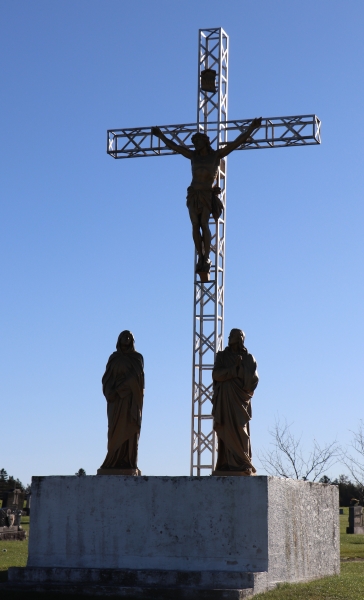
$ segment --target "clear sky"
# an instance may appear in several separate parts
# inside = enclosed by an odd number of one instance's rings
[[[101,391],[101,377],[120,330],[131,329],[145,361],[146,387],[139,464],[144,475],[189,475],[192,352],[193,246],[185,198],[191,175],[187,160],[180,156],[117,161],[106,155],[106,129],[191,122],[196,120],[197,45],[199,28],[223,27],[230,37],[229,117],[239,119],[316,113],[322,121],[322,145],[262,152],[235,152],[228,164],[225,337],[232,326],[245,329],[247,348],[256,356],[261,380],[253,400],[252,442],[254,453],[269,445],[268,429],[277,415],[288,420],[309,449],[313,438],[326,443],[335,438],[346,445],[363,414],[363,257],[363,108],[364,4],[360,1],[165,0],[121,1],[71,0],[14,0],[0,3],[1,110],[1,364],[0,393],[1,401],[0,466],[27,483],[33,475],[72,474],[80,467],[94,475],[106,453],[106,402]],[[329,474],[336,475],[344,470],[339,464]]]

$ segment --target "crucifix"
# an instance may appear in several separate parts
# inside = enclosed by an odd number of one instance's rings
[[[320,144],[320,120],[314,115],[308,115],[238,120],[229,121],[227,115],[229,38],[222,28],[199,29],[197,123],[107,130],[107,153],[115,159],[171,155],[179,153],[190,159],[194,170],[193,159],[207,143],[214,150],[213,182],[209,182],[209,197],[197,191],[193,180],[187,194],[187,202],[193,227],[193,236],[195,244],[192,402],[191,447],[190,475],[210,474],[215,467],[217,446],[215,433],[212,426],[211,401],[213,393],[212,374],[216,353],[223,349],[225,238],[226,212],[226,155],[233,150],[248,150]],[[228,143],[229,131],[236,137],[235,142]],[[207,210],[202,211],[207,200]]]
[[[196,150],[192,151],[181,144],[177,144],[164,135],[159,127],[152,127],[152,134],[159,138],[167,147],[191,161],[192,179],[191,184],[187,190],[187,204],[192,225],[193,238],[198,259],[195,269],[203,282],[209,281],[211,262],[209,258],[211,243],[211,232],[209,228],[209,222],[211,215],[216,222],[221,215],[224,207],[219,197],[221,190],[218,186],[214,184],[217,178],[219,166],[222,159],[249,140],[252,133],[260,126],[262,119],[258,118],[253,120],[247,129],[239,134],[236,139],[215,150],[211,147],[209,137],[205,133],[197,132],[190,138]]]

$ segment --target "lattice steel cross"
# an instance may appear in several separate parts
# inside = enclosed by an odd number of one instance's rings
[[[193,376],[191,446],[191,475],[200,475],[202,471],[211,472],[216,463],[216,437],[212,427],[211,402],[213,391],[211,374],[216,353],[223,349],[224,285],[226,194],[226,159],[221,161],[216,183],[221,189],[221,199],[224,209],[218,221],[210,220],[210,228],[212,233],[211,252],[211,280],[205,283],[200,281],[195,273],[194,290]],[[252,119],[227,121],[228,95],[228,61],[229,47],[228,36],[221,28],[199,30],[198,67],[198,98],[196,123],[159,126],[162,132],[177,144],[193,149],[191,138],[197,130],[210,135],[211,145],[217,149],[226,144],[228,132],[234,133],[234,138],[247,129]],[[320,120],[313,114],[299,116],[263,118],[261,126],[239,150],[303,146],[320,143]],[[113,129],[107,131],[107,153],[114,158],[134,158],[177,154],[152,135],[151,126],[129,129]],[[209,69],[216,71],[216,91],[207,91],[201,88],[201,73]],[[181,189],[181,202],[183,197]]]

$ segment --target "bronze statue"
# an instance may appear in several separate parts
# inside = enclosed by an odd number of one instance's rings
[[[251,449],[249,422],[252,416],[251,399],[258,384],[257,364],[253,356],[249,353],[244,345],[245,333],[239,329],[232,329],[229,336],[229,343],[226,349],[217,353],[212,375],[214,384],[213,407],[212,412],[214,419],[214,429],[218,437],[218,460],[213,475],[251,475],[256,472],[251,460],[252,456]]]
[[[223,207],[219,195],[221,191],[219,187],[213,185],[217,176],[220,160],[248,141],[251,135],[261,124],[262,118],[255,118],[245,132],[241,133],[234,141],[228,143],[218,150],[212,150],[209,137],[205,134],[198,132],[191,137],[195,150],[191,150],[184,146],[175,143],[166,137],[158,127],[152,127],[152,133],[164,142],[170,149],[191,160],[192,176],[192,181],[187,190],[187,205],[192,225],[192,234],[198,257],[196,272],[209,272],[211,263],[210,258],[211,233],[208,224],[211,213],[216,221],[221,214]]]
[[[112,474],[137,475],[141,474],[137,466],[138,443],[141,426],[144,389],[144,365],[143,356],[135,350],[135,341],[132,333],[126,330],[119,335],[116,346],[116,351],[109,358],[104,375],[102,379],[103,391],[107,401],[108,429],[108,449],[106,457],[97,474]]]

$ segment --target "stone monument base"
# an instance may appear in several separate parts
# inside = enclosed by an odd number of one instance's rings
[[[142,474],[140,470],[138,468],[134,469],[109,469],[101,468],[97,470],[97,475],[112,475],[133,476],[141,476]]]
[[[29,567],[25,569],[19,568],[11,568],[9,582],[4,589],[57,593],[75,593],[125,597],[142,600],[241,600],[267,589],[267,573],[252,572],[236,573],[229,578],[229,584],[234,587],[227,589],[226,572],[210,571],[184,572],[172,570],[102,569],[46,568]]]
[[[26,531],[17,526],[8,526],[10,527],[3,526],[5,527],[0,527],[0,541],[5,540],[16,540],[21,541],[26,539],[27,535]]]
[[[7,589],[16,589],[124,596],[144,600],[239,600],[267,590],[279,583],[304,581],[340,573],[338,490],[336,486],[260,476],[250,477],[160,477],[104,475],[77,477],[32,477],[32,517],[27,568],[9,568]]]
[[[353,526],[355,527],[347,527],[346,529],[346,533],[349,534],[355,534],[364,535],[364,527],[362,526],[357,526],[359,527]]]

